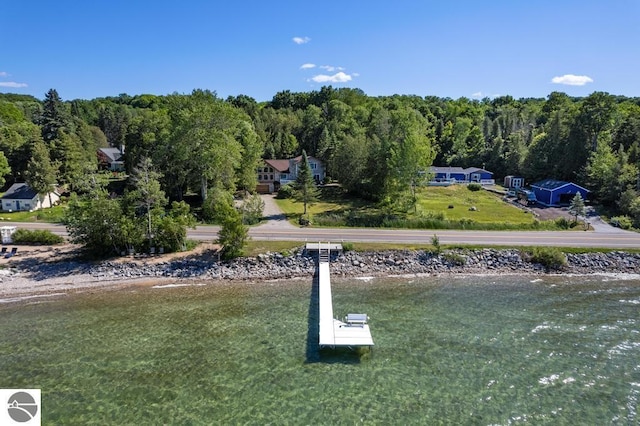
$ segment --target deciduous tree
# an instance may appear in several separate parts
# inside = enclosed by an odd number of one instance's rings
[[[49,151],[46,146],[42,141],[37,141],[32,145],[31,156],[25,172],[25,180],[30,187],[38,193],[41,201],[43,200],[45,195],[49,195],[49,201],[51,205],[52,203],[50,192],[54,190],[57,177],[57,164],[51,161]]]

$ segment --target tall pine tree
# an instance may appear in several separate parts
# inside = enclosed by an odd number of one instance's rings
[[[58,138],[60,130],[66,128],[69,123],[69,116],[65,108],[65,106],[55,89],[50,89],[45,96],[42,114],[40,118],[40,123],[42,131],[42,137],[45,142],[48,143]]]
[[[303,216],[307,214],[307,206],[318,200],[318,191],[312,173],[306,152],[303,149],[301,161],[299,165],[298,174],[294,186],[294,199],[299,202],[302,202],[304,206]]]

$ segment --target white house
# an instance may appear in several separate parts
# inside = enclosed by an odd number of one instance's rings
[[[60,195],[54,191],[48,194],[43,197],[39,197],[36,191],[31,188],[25,183],[16,183],[12,185],[0,199],[2,211],[30,211],[45,208],[50,208],[52,203],[55,205],[60,199]]]

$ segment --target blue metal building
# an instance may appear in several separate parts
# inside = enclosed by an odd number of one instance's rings
[[[551,179],[547,179],[530,185],[535,194],[538,202],[539,203],[548,206],[568,205],[573,197],[579,192],[585,201],[590,191],[574,183]]]

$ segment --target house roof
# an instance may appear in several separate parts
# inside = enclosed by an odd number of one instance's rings
[[[267,164],[275,169],[276,171],[281,172],[287,172],[289,168],[289,160],[277,159],[267,159],[269,160],[264,160],[266,164]]]
[[[481,168],[471,167],[464,169],[465,173],[471,173],[482,172],[487,173],[493,175],[493,172],[491,172]]]
[[[309,162],[313,161],[315,162],[319,162],[321,161],[312,156],[307,156],[307,158]],[[300,163],[302,160],[302,155],[300,155],[292,159],[296,163]]]
[[[14,183],[5,193],[2,197],[2,199],[16,199],[31,200],[37,196],[37,192],[31,188],[25,183]]]
[[[110,161],[114,162],[115,161],[119,161],[122,159],[123,155],[119,148],[113,148],[109,147],[111,148],[99,148],[99,152],[100,151],[106,155]]]
[[[547,179],[531,184],[531,186],[534,187],[545,190],[548,190],[552,192],[566,186],[572,185],[585,191],[590,192],[589,190],[578,185],[574,183],[552,179]]]
[[[480,168],[472,167],[467,168],[457,167],[452,167],[446,166],[448,167],[431,166],[430,171],[434,173],[456,173],[467,174],[479,172],[484,172],[493,175],[493,173],[489,171]]]
[[[429,171],[436,173],[464,173],[464,169],[460,167],[449,167],[431,166]]]

